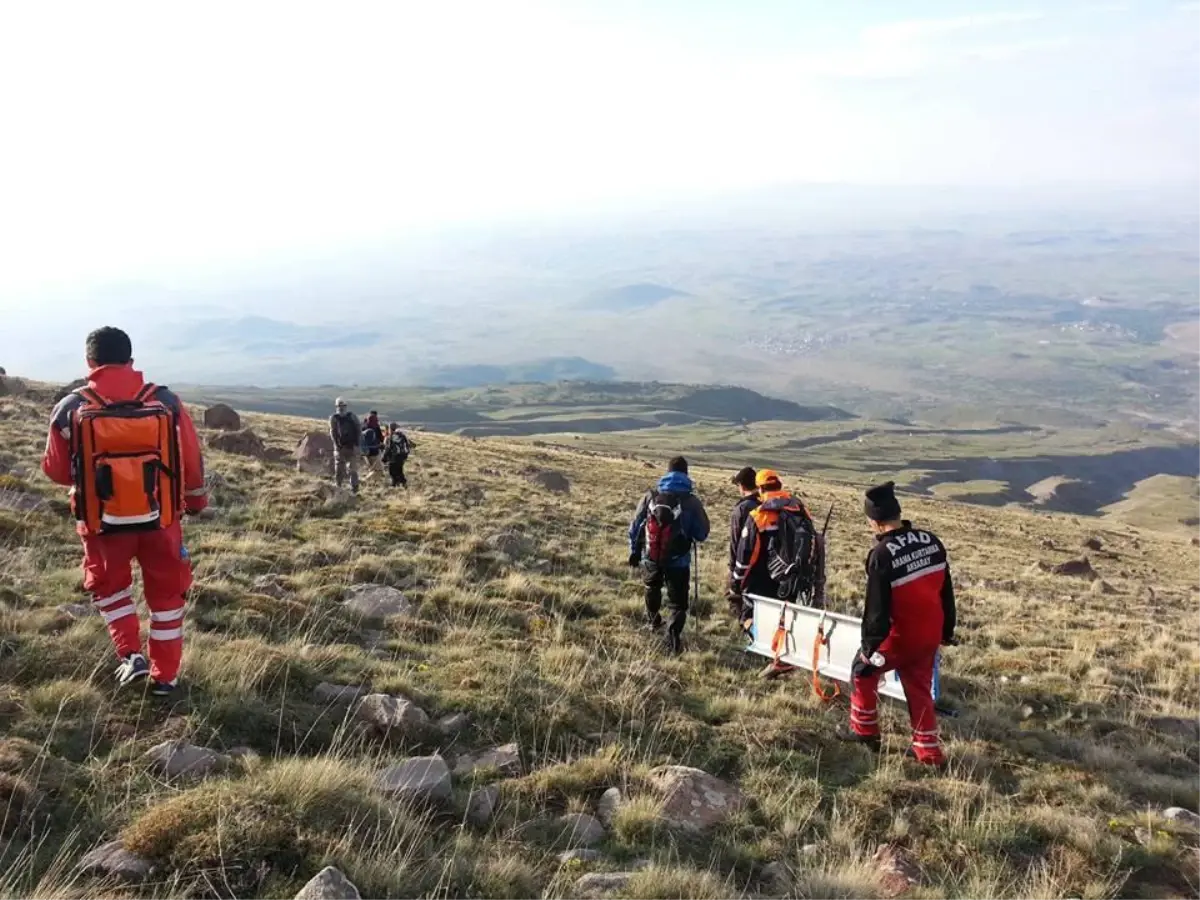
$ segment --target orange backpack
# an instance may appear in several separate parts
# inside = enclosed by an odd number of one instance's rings
[[[131,401],[110,402],[88,387],[76,391],[85,402],[75,413],[71,435],[74,479],[73,511],[91,535],[165,528],[176,522],[182,505],[182,475],[176,413],[154,397],[158,386],[147,383]]]

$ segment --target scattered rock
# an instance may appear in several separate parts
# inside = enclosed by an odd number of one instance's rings
[[[1086,549],[1094,551],[1099,551],[1103,548],[1103,543],[1099,537],[1091,536],[1084,540],[1081,546]]]
[[[81,619],[98,614],[94,606],[90,604],[76,603],[64,604],[57,607],[58,612],[72,619]]]
[[[404,736],[420,736],[427,730],[429,721],[427,715],[421,708],[405,697],[376,693],[364,696],[359,702],[356,712],[356,718],[384,732],[395,731]]]
[[[1116,589],[1106,581],[1102,579],[1095,580],[1091,587],[1091,593],[1099,595],[1111,595],[1117,593]]]
[[[413,605],[402,592],[390,586],[367,584],[352,586],[346,593],[343,604],[345,609],[365,619],[377,620],[400,615],[406,615],[412,611]]]
[[[443,735],[450,737],[456,736],[466,729],[470,723],[470,717],[467,713],[458,712],[444,716],[437,721],[437,726]]]
[[[1041,548],[1049,550],[1057,550],[1057,546],[1054,540],[1050,538],[1043,538],[1041,541]]]
[[[885,897],[894,898],[899,897],[921,883],[920,870],[903,849],[894,845],[884,845],[879,848],[873,858]]]
[[[251,590],[255,593],[270,597],[274,599],[282,599],[287,595],[288,590],[279,574],[264,574],[255,578],[251,585]]]
[[[545,470],[532,473],[527,479],[532,483],[554,493],[569,493],[571,489],[570,481],[563,473],[553,470]]]
[[[54,396],[54,402],[57,403],[63,399],[69,394],[80,388],[87,386],[88,382],[86,378],[81,378],[73,381],[59,389]]]
[[[486,542],[491,549],[513,558],[519,558],[529,555],[533,548],[533,542],[522,534],[512,531],[491,535]]]
[[[597,805],[597,818],[607,828],[611,828],[615,817],[623,802],[623,797],[621,792],[618,788],[614,787],[606,790],[602,795]]]
[[[670,765],[654,769],[650,774],[651,783],[663,796],[661,814],[671,825],[694,830],[702,830],[723,822],[732,814],[745,806],[746,798],[737,788],[699,769],[684,766]]]
[[[635,873],[631,872],[615,872],[611,873],[590,873],[581,877],[575,884],[574,893],[582,900],[600,900],[626,888]]]
[[[169,778],[183,777],[202,778],[218,773],[229,761],[227,757],[211,749],[198,746],[182,741],[165,741],[149,749],[145,755],[153,767]]]
[[[1179,807],[1171,807],[1163,811],[1163,817],[1171,821],[1191,828],[1200,830],[1200,815],[1190,810]]]
[[[479,484],[468,484],[460,488],[456,495],[456,499],[464,505],[470,507],[478,506],[484,503],[487,498],[486,492]]]
[[[483,468],[479,470],[479,474],[489,477],[500,477],[503,475],[499,470],[491,468]]]
[[[823,848],[821,844],[817,843],[811,843],[801,846],[800,854],[805,857],[814,857],[819,855]]]
[[[1200,536],[1194,536],[1189,540],[1192,546],[1200,547]]]
[[[344,874],[335,867],[327,866],[309,881],[304,886],[295,896],[295,900],[360,900],[360,893],[354,884],[348,880]]]
[[[244,430],[225,432],[210,435],[207,440],[208,447],[224,452],[264,460],[267,456],[267,450],[263,441],[250,428]]]
[[[334,451],[333,443],[328,434],[324,432],[313,431],[306,434],[300,441],[293,455],[296,462],[297,470],[320,475],[327,474],[332,471]]]
[[[455,775],[461,777],[468,776],[481,769],[497,769],[503,776],[512,777],[521,775],[523,771],[519,745],[514,742],[491,749],[477,756],[464,754],[459,758],[454,770]]]
[[[1162,734],[1181,738],[1195,742],[1200,742],[1200,720],[1183,717],[1160,716],[1151,718],[1146,723],[1148,727]]]
[[[360,686],[342,685],[325,682],[321,682],[314,690],[314,696],[317,701],[328,704],[343,705],[349,705],[361,699],[366,693],[364,688]]]
[[[145,880],[151,874],[152,866],[149,861],[125,849],[120,840],[101,845],[88,853],[79,862],[77,868],[82,875],[115,878],[125,881],[134,882]]]
[[[1018,709],[1019,718],[1023,720],[1027,720],[1031,718],[1035,715],[1035,710],[1031,705],[1027,704],[1021,706],[1019,710]]]
[[[242,428],[240,417],[233,408],[225,404],[219,403],[205,409],[203,421],[205,427],[209,428],[232,431],[238,431]]]
[[[598,850],[586,848],[579,848],[569,850],[559,853],[557,858],[561,864],[565,865],[575,862],[583,864],[598,862],[603,858],[603,854]]]
[[[761,879],[774,893],[785,894],[790,894],[794,883],[794,879],[791,870],[784,863],[777,861],[765,865],[761,872]]]
[[[466,809],[466,821],[474,827],[482,829],[490,823],[493,816],[500,797],[499,787],[493,784],[470,792]]]
[[[1079,577],[1094,580],[1099,577],[1086,556],[1081,558],[1069,560],[1054,566],[1051,570],[1053,574],[1072,577]]]
[[[387,769],[378,776],[377,784],[380,790],[396,799],[423,802],[447,803],[452,797],[452,782],[450,770],[445,761],[440,755],[424,757],[414,757]]]
[[[19,490],[3,488],[0,491],[0,508],[18,512],[29,512],[42,509],[47,505],[46,501],[38,495]]]
[[[572,847],[591,847],[603,840],[605,833],[605,829],[598,819],[590,815],[582,813],[573,813],[560,816],[556,823],[561,830],[562,840]]]

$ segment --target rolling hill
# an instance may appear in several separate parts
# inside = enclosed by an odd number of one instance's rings
[[[0,400],[0,896],[290,896],[331,865],[367,896],[546,897],[990,896],[1195,897],[1197,833],[1180,807],[1196,810],[1200,653],[1192,632],[1200,555],[1184,538],[1060,515],[904,496],[907,514],[939,531],[950,547],[960,602],[960,646],[946,649],[943,692],[959,716],[942,721],[951,767],[942,775],[902,761],[906,718],[894,704],[882,709],[890,744],[879,758],[831,737],[846,708],[814,699],[806,680],[761,681],[720,603],[726,558],[717,536],[701,555],[701,590],[682,658],[666,658],[640,626],[640,593],[625,564],[624,522],[662,460],[534,446],[527,442],[427,434],[412,461],[413,493],[393,494],[371,481],[357,499],[287,465],[210,451],[213,512],[186,524],[186,541],[198,575],[188,611],[183,686],[168,703],[112,687],[109,639],[79,588],[78,547],[61,494],[37,473],[51,391],[32,385]],[[866,536],[855,522],[862,485],[803,479],[802,492],[812,505],[837,504],[830,559],[833,607],[857,609]],[[698,798],[711,824],[688,827],[663,789],[671,778],[697,778],[670,765],[704,770],[728,804]],[[273,448],[288,450],[319,421],[249,413],[246,423]],[[726,470],[696,465],[692,471],[716,521],[734,499]],[[1054,573],[1054,567],[1087,553],[1095,580]],[[534,483],[547,470],[564,474],[570,492],[554,494]],[[391,616],[371,611],[370,596],[389,597]],[[186,751],[195,764],[183,775],[168,765]]]

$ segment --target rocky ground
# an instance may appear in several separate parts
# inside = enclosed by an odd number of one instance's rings
[[[198,579],[190,601],[183,687],[169,702],[113,688],[108,637],[79,585],[78,549],[61,492],[37,472],[51,390],[15,383],[0,395],[0,896],[370,897],[1197,896],[1200,649],[1195,638],[1198,551],[1187,540],[1061,516],[910,500],[908,511],[949,543],[960,597],[960,646],[946,652],[943,691],[960,716],[942,721],[951,765],[943,775],[903,762],[904,711],[887,706],[888,750],[880,758],[832,739],[845,707],[818,702],[804,679],[763,682],[722,613],[723,547],[702,555],[702,597],[683,658],[667,658],[639,627],[640,594],[625,565],[625,520],[659,463],[428,435],[410,465],[414,492],[397,495],[370,481],[355,500],[289,459],[313,422],[271,417],[211,418],[213,512],[186,525]],[[866,538],[855,487],[798,482],[813,507],[839,503],[830,543],[834,606],[856,610]],[[718,524],[732,499],[727,472],[694,472]]]

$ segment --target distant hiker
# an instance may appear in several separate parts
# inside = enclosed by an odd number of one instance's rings
[[[335,403],[335,413],[329,418],[329,434],[334,446],[335,482],[340,488],[348,473],[351,490],[356,494],[359,488],[358,459],[362,434],[362,428],[356,415],[348,409],[347,402],[338,397]]]
[[[381,472],[381,455],[383,451],[384,437],[383,427],[380,423],[377,411],[371,410],[363,424],[362,430],[361,449],[366,462],[367,471],[364,477],[369,478]]]
[[[739,616],[745,628],[753,615],[753,600],[749,595],[765,596],[808,605],[824,606],[825,574],[823,540],[817,532],[809,512],[798,498],[783,489],[780,477],[775,471],[767,469],[755,474],[759,505],[748,512],[739,538],[729,599],[731,611],[740,604]]]
[[[414,445],[400,428],[399,424],[393,422],[390,426],[388,438],[383,453],[383,461],[387,464],[393,487],[401,486],[407,489],[407,480],[403,469]]]
[[[946,549],[936,536],[901,519],[901,507],[894,493],[894,481],[867,490],[864,509],[875,535],[875,544],[866,559],[867,591],[862,627],[862,645],[852,671],[850,730],[838,730],[839,738],[878,750],[881,744],[877,708],[879,679],[885,672],[897,671],[906,696],[912,728],[912,744],[906,754],[925,764],[942,765],[945,761],[939,738],[931,685],[938,646],[952,642],[956,621],[956,608]]]
[[[737,550],[746,521],[751,512],[760,505],[756,483],[756,470],[752,467],[744,467],[731,478],[732,483],[740,489],[741,497],[731,512],[730,527],[728,571],[726,584],[727,594],[731,614],[740,621],[742,613],[742,599],[739,592],[734,590],[736,582],[735,575],[737,559]]]
[[[674,654],[682,651],[682,634],[687,616],[692,546],[707,540],[711,524],[702,503],[693,493],[693,484],[687,474],[688,466],[684,457],[675,457],[669,462],[667,474],[640,499],[629,529],[630,567],[642,567],[645,589],[645,602],[649,628],[656,631],[665,624],[661,615],[663,587],[666,586],[668,615],[666,641],[669,650]]]
[[[67,394],[54,408],[41,469],[54,482],[71,488],[71,506],[83,547],[84,586],[106,624],[120,663],[115,675],[121,687],[149,676],[153,695],[168,696],[176,687],[181,661],[185,594],[192,582],[192,572],[182,540],[181,515],[202,511],[207,505],[202,455],[193,422],[179,398],[166,388],[147,383],[133,365],[131,342],[126,332],[106,326],[92,332],[86,339],[87,385]],[[133,559],[140,565],[146,603],[150,610],[147,660],[142,648],[141,625],[133,597]]]

